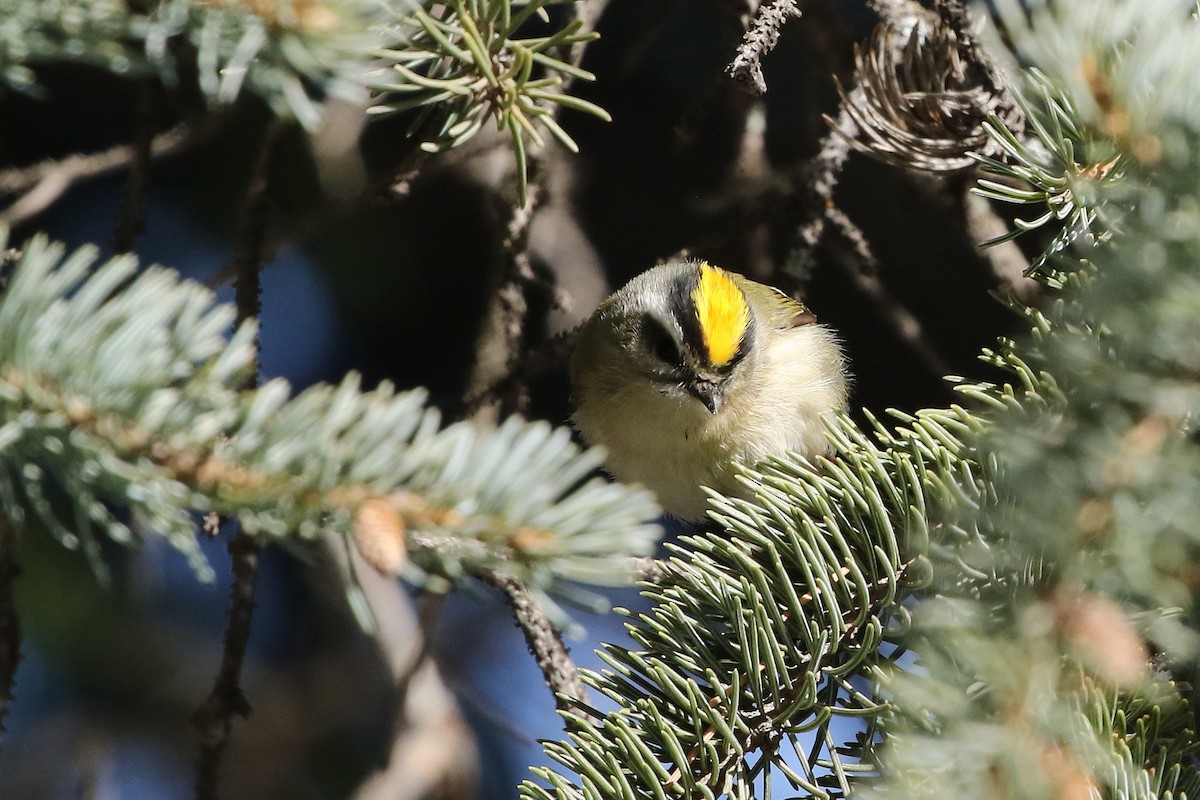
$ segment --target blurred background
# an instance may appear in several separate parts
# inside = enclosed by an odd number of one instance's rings
[[[783,273],[804,210],[788,196],[829,130],[823,115],[837,113],[835,77],[850,74],[854,42],[868,34],[876,17],[860,2],[808,1],[764,63],[768,93],[759,101],[723,74],[741,37],[740,4],[726,0],[611,0],[583,63],[599,80],[573,89],[612,113],[611,123],[565,110],[560,119],[582,151],[547,155],[541,175],[547,198],[532,222],[530,251],[538,278],[525,320],[528,349],[552,352],[554,337],[582,321],[606,293],[653,264],[684,253],[790,288],[799,287],[819,318],[839,330],[853,366],[856,408],[913,410],[954,401],[943,374],[984,376],[976,354],[1017,323],[988,293],[1001,283],[967,234],[964,178],[936,180],[852,155],[836,188],[836,202],[862,230],[876,259],[867,266],[844,241],[827,235],[803,274]],[[327,555],[266,550],[243,685],[253,713],[235,724],[220,774],[223,798],[428,797],[419,779],[387,785],[385,768],[407,714],[437,721],[406,751],[446,797],[510,798],[531,764],[546,763],[536,740],[561,735],[552,699],[499,593],[479,585],[439,600],[411,588],[376,587],[393,634],[376,639],[360,632]],[[483,136],[465,149],[432,160],[400,194],[380,191],[410,148],[403,117],[365,123],[360,110],[337,104],[318,133],[287,129],[271,172],[269,262],[263,275],[262,358],[264,376],[284,376],[298,388],[358,370],[368,387],[385,378],[402,387],[425,386],[448,416],[461,415],[488,301],[499,279],[511,166],[502,137]],[[112,551],[112,585],[99,585],[82,557],[35,536],[21,541],[17,600],[24,630],[23,657],[0,758],[0,798],[190,798],[198,740],[188,721],[209,690],[220,660],[229,586],[228,530],[204,543],[218,581],[200,584],[179,555],[150,540],[137,552]],[[225,267],[234,255],[236,219],[269,114],[247,101],[196,141],[152,163],[145,231],[133,245],[142,262],[167,264],[233,298]],[[20,167],[131,141],[141,86],[95,69],[48,65],[38,70],[43,96],[0,96],[0,165]],[[110,252],[125,175],[119,170],[72,184],[46,210],[18,224],[12,242],[41,230],[73,246],[91,242]],[[528,375],[526,415],[564,424],[570,412],[562,358],[550,358]],[[595,667],[597,641],[626,641],[620,616],[572,611],[586,635],[569,641],[580,665]],[[402,709],[393,665],[419,638],[424,629],[437,676],[413,681]],[[157,109],[163,131],[187,112],[168,94]],[[618,591],[611,602],[637,609],[636,591]]]

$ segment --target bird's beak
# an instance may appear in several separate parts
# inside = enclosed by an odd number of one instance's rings
[[[723,397],[720,385],[712,381],[697,379],[690,382],[686,385],[687,392],[700,401],[711,414],[717,413],[722,405]]]

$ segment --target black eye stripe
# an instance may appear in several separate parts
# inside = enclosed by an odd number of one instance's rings
[[[646,350],[654,355],[665,363],[673,367],[683,366],[684,359],[673,336],[663,325],[660,321],[652,316],[648,315],[642,318],[641,329],[641,334]]]
[[[691,352],[703,359],[706,349],[696,310],[693,294],[699,283],[699,267],[694,265],[692,269],[682,272],[670,288],[671,296],[670,307],[682,332],[682,343]]]

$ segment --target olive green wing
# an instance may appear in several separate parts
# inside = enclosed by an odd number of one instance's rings
[[[736,276],[739,286],[757,308],[764,310],[773,327],[780,329],[794,328],[816,323],[816,318],[807,307],[776,288],[755,282],[740,276]]]

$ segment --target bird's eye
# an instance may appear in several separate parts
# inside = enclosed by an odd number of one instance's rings
[[[642,336],[646,350],[663,362],[673,367],[683,366],[683,358],[674,337],[669,333],[659,321],[651,317],[644,317],[642,325]]]

